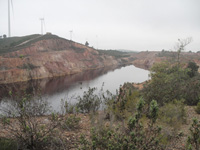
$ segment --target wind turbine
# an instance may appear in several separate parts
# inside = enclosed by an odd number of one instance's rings
[[[11,37],[11,27],[10,14],[10,0],[8,0],[8,37]],[[11,0],[12,10],[13,12],[13,5],[12,0]]]
[[[72,38],[73,30],[68,31],[70,32],[70,39],[72,42]]]
[[[41,24],[41,33],[43,36],[43,24],[45,27],[44,18],[40,18]]]
[[[98,35],[96,35],[96,48],[98,51]]]

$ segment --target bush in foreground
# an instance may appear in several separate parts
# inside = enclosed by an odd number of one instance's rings
[[[17,143],[13,140],[4,138],[0,138],[0,150],[18,150],[17,145]]]
[[[98,149],[102,150],[106,149],[113,150],[125,150],[129,149],[134,150],[138,149],[149,150],[160,150],[164,148],[160,145],[161,136],[160,138],[160,136],[161,128],[155,126],[156,121],[158,116],[158,106],[156,101],[152,101],[150,105],[149,114],[148,114],[150,119],[149,120],[147,127],[144,127],[141,122],[142,114],[143,116],[144,101],[140,100],[137,106],[137,111],[134,116],[130,117],[130,118],[127,124],[127,128],[124,130],[119,129],[121,128],[115,128],[111,129],[107,127],[97,128],[98,129],[94,128],[91,130],[91,135],[89,140],[82,135],[80,141],[81,145],[78,149],[87,150],[94,150]]]
[[[199,115],[200,113],[200,102],[198,102],[195,110]]]
[[[99,110],[100,106],[100,105],[102,102],[100,97],[96,94],[95,95],[96,88],[91,88],[89,87],[88,91],[85,91],[82,98],[81,96],[80,98],[80,96],[77,98],[78,100],[77,106],[81,113],[89,113],[93,112],[94,113]]]
[[[4,116],[1,117],[1,123],[4,130],[8,133],[7,138],[8,136],[9,141],[14,141],[17,143],[18,149],[26,149],[30,150],[41,149],[41,150],[46,149],[63,149],[63,142],[56,130],[59,127],[61,119],[54,113],[49,117],[44,118],[40,115],[44,115],[49,111],[48,106],[45,101],[41,100],[42,99],[33,100],[30,95],[24,94],[26,95],[19,100],[14,101],[12,105],[6,110],[4,108]],[[12,117],[12,119],[8,118]]]
[[[187,145],[187,150],[199,150],[200,148],[200,123],[197,119],[193,119],[193,123],[190,128],[190,136],[188,136]]]

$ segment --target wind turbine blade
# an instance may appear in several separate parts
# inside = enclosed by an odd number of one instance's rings
[[[14,12],[13,1],[11,0],[11,4],[13,17],[14,19]]]

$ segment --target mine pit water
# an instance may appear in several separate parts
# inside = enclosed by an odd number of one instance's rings
[[[126,82],[130,82],[139,83],[143,82],[149,79],[149,71],[142,69],[136,67],[132,65],[129,66],[119,67],[118,68],[114,67],[105,68],[86,71],[78,74],[68,76],[49,79],[36,80],[34,81],[15,84],[11,86],[6,86],[9,88],[1,87],[0,91],[1,105],[5,107],[12,101],[9,97],[8,91],[13,91],[17,93],[24,93],[21,91],[25,91],[30,94],[33,89],[39,89],[37,94],[41,95],[43,99],[46,99],[51,106],[54,111],[59,112],[61,108],[61,99],[66,100],[72,104],[77,102],[76,96],[82,96],[84,91],[88,91],[89,87],[91,88],[96,87],[98,92],[103,86],[103,91],[109,90],[112,94],[116,94],[116,90],[119,90],[120,85],[122,85]],[[5,103],[4,100],[8,100]]]

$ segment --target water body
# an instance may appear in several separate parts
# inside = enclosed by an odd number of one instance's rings
[[[8,84],[6,88],[2,86],[0,88],[0,99],[4,99],[9,96],[8,91],[12,91],[15,93],[22,93],[26,90],[26,93],[30,93],[36,91],[44,98],[48,101],[54,110],[59,111],[61,103],[61,99],[67,100],[71,102],[71,103],[75,103],[76,101],[75,97],[79,95],[82,96],[83,92],[88,90],[89,87],[96,87],[98,92],[102,87],[104,91],[108,90],[114,94],[119,89],[120,85],[122,85],[126,82],[133,82],[138,83],[143,82],[149,79],[149,71],[142,69],[136,67],[132,65],[129,66],[119,67],[118,68],[114,67],[92,70],[83,72],[78,74],[62,77],[49,79],[45,79],[32,81],[21,83],[9,85]]]

